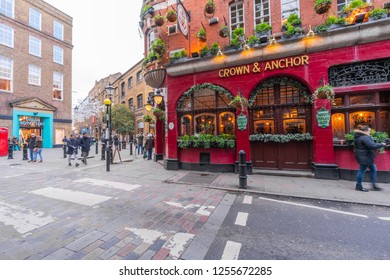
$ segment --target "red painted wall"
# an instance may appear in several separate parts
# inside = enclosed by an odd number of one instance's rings
[[[335,151],[336,164],[338,165],[340,169],[354,170],[358,170],[358,164],[355,158],[355,156],[352,148],[350,147],[346,147],[344,148],[337,148]],[[379,171],[390,171],[390,150],[386,150],[386,152],[382,154],[378,153],[376,154],[375,163]]]
[[[210,153],[210,164],[230,164],[234,163],[235,159],[235,150],[233,149],[225,149],[211,148],[207,149],[197,148],[188,148],[184,149],[180,149],[179,154],[180,162],[191,163],[199,163],[200,155],[201,151],[203,153]]]

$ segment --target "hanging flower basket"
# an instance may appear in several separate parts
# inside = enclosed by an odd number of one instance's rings
[[[143,119],[145,123],[146,122],[148,123],[152,121],[152,117],[149,115],[144,115]]]
[[[208,0],[205,6],[204,10],[206,14],[214,14],[215,12],[215,2],[212,0]]]
[[[158,15],[154,17],[154,21],[156,26],[160,26],[164,25],[164,17],[160,15]]]
[[[248,100],[245,98],[241,96],[236,96],[229,104],[229,106],[241,109],[244,109],[248,107],[249,105]]]
[[[170,22],[175,22],[177,18],[177,13],[173,10],[169,10],[166,15],[167,20]]]
[[[323,2],[323,3],[316,5],[315,6],[315,12],[320,15],[325,13],[328,12],[331,7],[331,1],[330,3],[328,2]]]
[[[312,97],[312,99],[313,103],[315,99],[329,99],[333,106],[334,105],[334,101],[335,95],[333,87],[329,85],[325,85],[318,87],[315,91]]]
[[[164,111],[158,108],[155,108],[153,111],[153,115],[160,120],[164,119]]]
[[[223,38],[225,38],[229,36],[229,27],[225,25],[224,26],[223,25],[219,31],[219,36]]]

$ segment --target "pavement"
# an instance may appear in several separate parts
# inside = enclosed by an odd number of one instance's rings
[[[263,195],[280,196],[333,201],[390,207],[390,184],[378,184],[384,190],[366,192],[354,191],[355,182],[339,180],[327,180],[310,178],[311,174],[288,172],[276,172],[263,170],[255,171],[253,175],[248,175],[246,189],[239,188],[239,181],[238,174],[230,173],[213,173],[181,170],[175,171],[164,170],[162,162],[149,161],[134,153],[130,155],[129,147],[121,151],[122,165],[117,154],[114,160],[115,164],[111,165],[110,174],[135,183],[146,184],[151,181],[159,181],[167,184],[184,185],[191,185],[205,188],[225,190],[230,192],[247,193],[254,193]],[[14,159],[0,158],[0,165],[12,165],[17,171],[17,166],[30,165],[48,165],[54,168],[73,168],[79,172],[97,171],[103,175],[106,170],[106,162],[101,159],[101,149],[96,155],[95,146],[92,146],[87,166],[81,166],[77,169],[73,167],[68,167],[61,148],[49,149],[43,149],[43,155],[44,159],[42,163],[30,163],[22,160],[22,152],[16,151],[14,155]],[[366,188],[371,189],[369,183],[363,183]]]

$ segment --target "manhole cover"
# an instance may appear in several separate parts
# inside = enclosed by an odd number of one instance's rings
[[[185,176],[179,180],[179,181],[187,183],[200,184],[210,184],[217,178],[219,174],[213,174],[203,173],[191,172]]]

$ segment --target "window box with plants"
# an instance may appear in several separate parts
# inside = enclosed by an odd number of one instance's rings
[[[283,20],[282,27],[282,31],[286,31],[287,30],[289,26],[297,27],[301,27],[302,22],[300,18],[299,18],[297,14],[291,14],[287,19]]]
[[[194,135],[187,135],[178,137],[178,147],[181,148],[205,148],[203,149],[215,148],[234,149],[236,144],[234,136],[229,134],[222,134],[217,136],[210,134],[200,134],[196,136]]]
[[[325,23],[328,27],[331,31],[331,29],[335,29],[340,27],[344,27],[346,24],[346,20],[344,19],[346,18],[338,17],[331,15],[326,19]]]
[[[250,135],[249,140],[252,142],[258,141],[263,142],[287,143],[293,141],[309,141],[313,139],[313,136],[309,133],[298,133],[296,134],[258,134]]]
[[[302,29],[300,27],[296,27],[290,24],[287,24],[287,28],[282,34],[282,38],[285,39],[291,39],[296,38],[302,35]]]
[[[214,14],[216,9],[216,5],[214,1],[215,0],[207,0],[206,4],[205,5],[204,10],[205,14]]]
[[[262,23],[258,24],[255,27],[255,35],[259,38],[263,36],[269,36],[271,32],[272,28],[267,21]]]
[[[213,55],[217,55],[220,48],[219,44],[216,42],[214,42],[211,46],[210,50],[210,54]]]
[[[198,39],[202,42],[205,42],[206,40],[206,30],[202,27],[196,35]]]
[[[169,60],[171,63],[175,63],[184,61],[188,59],[188,55],[186,51],[186,50],[183,49],[183,50],[175,52],[169,59]]]
[[[259,44],[259,38],[257,36],[253,35],[249,37],[246,42],[248,46],[249,45],[251,47],[258,46]]]
[[[315,4],[314,9],[317,14],[323,14],[327,12],[328,12],[331,7],[332,3],[332,0],[316,0]]]
[[[376,8],[369,12],[369,20],[377,20],[385,18],[388,16],[389,10],[381,8]]]
[[[207,45],[205,45],[199,52],[200,57],[204,57],[210,55],[210,51]]]
[[[175,22],[177,18],[177,14],[175,10],[169,10],[166,15],[167,20],[170,22]]]

